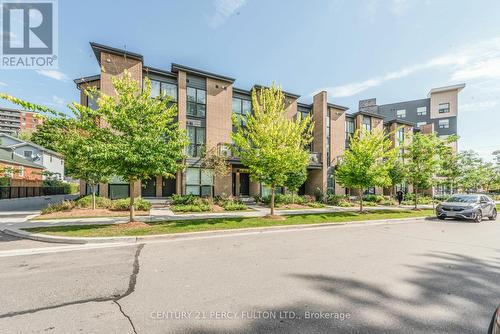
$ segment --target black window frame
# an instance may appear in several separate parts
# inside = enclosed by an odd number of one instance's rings
[[[190,157],[195,158],[202,157],[206,143],[206,127],[201,126],[187,125],[186,126],[186,132],[189,133],[189,128],[193,128],[194,130],[194,142],[189,141],[187,151],[187,156]],[[204,134],[203,139],[203,143],[198,143],[198,130],[196,129],[203,129]],[[190,155],[190,151],[191,153],[193,146],[195,154],[194,155]],[[190,140],[189,134],[188,136],[188,140]]]
[[[449,102],[447,103],[439,103],[438,106],[438,113],[440,114],[449,113],[450,111],[450,104]],[[441,105],[444,105],[442,104],[447,105],[447,108],[441,108]]]
[[[207,93],[206,89],[204,89],[188,86],[186,89],[186,115],[190,117],[199,118],[206,118],[206,114],[207,110],[206,106],[207,98]],[[195,95],[194,100],[196,101],[190,101],[188,91],[192,89],[192,90],[195,90]],[[204,103],[198,102],[198,92],[200,91],[204,93]],[[196,114],[189,113],[190,109],[190,105],[194,105],[194,109],[196,110]],[[197,107],[202,106],[203,106],[203,110],[204,110],[202,115],[198,113],[199,108]]]

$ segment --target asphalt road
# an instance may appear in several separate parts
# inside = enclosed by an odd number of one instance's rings
[[[361,226],[346,226],[248,234],[148,243],[144,245],[110,246],[78,246],[35,244],[30,249],[13,247],[0,249],[0,333],[284,333],[486,333],[491,314],[500,301],[500,221],[479,224],[453,221],[433,221]]]

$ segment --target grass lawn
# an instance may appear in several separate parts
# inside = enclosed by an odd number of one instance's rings
[[[88,209],[73,209],[69,211],[61,211],[44,214],[31,219],[32,220],[37,220],[60,219],[67,219],[90,218],[116,217],[124,217],[129,216],[129,211],[115,211],[107,209],[94,209],[96,210]],[[136,210],[135,214],[138,216],[145,216],[149,215],[149,211],[140,211]]]
[[[149,227],[120,228],[120,225],[90,225],[29,228],[24,230],[34,233],[40,233],[63,236],[76,237],[100,237],[123,236],[136,236],[190,232],[201,231],[235,229],[245,228],[286,225],[351,222],[358,221],[396,218],[423,217],[433,215],[433,211],[429,209],[427,210],[416,211],[408,210],[402,211],[384,210],[368,211],[368,213],[360,214],[356,212],[343,212],[320,214],[307,214],[286,216],[286,220],[276,220],[259,217],[251,218],[220,218],[189,220],[169,221],[148,223]]]

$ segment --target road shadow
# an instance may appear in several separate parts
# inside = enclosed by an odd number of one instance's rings
[[[223,327],[224,321],[220,322],[220,327],[216,328],[212,325],[190,330],[189,333],[207,334],[218,333],[486,333],[492,313],[500,301],[500,258],[493,258],[487,261],[471,256],[442,252],[434,252],[415,255],[426,258],[425,265],[407,265],[411,277],[402,280],[405,292],[394,290],[389,283],[373,283],[369,277],[355,279],[336,276],[305,273],[292,273],[290,277],[302,281],[306,288],[311,288],[322,296],[321,300],[330,302],[316,303],[314,298],[276,307],[255,309],[270,312],[290,311],[302,317],[307,311],[346,312],[351,313],[351,319],[341,321],[337,319],[256,319],[247,321],[244,326],[236,328]]]

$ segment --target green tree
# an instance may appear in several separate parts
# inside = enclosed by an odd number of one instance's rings
[[[390,186],[391,184],[390,193],[391,197],[395,196],[394,195],[393,190],[394,192],[394,187],[402,183],[406,180],[406,171],[403,162],[399,160],[395,160],[393,164],[389,168],[388,172],[388,176],[390,180]]]
[[[306,168],[304,168],[304,169],[293,172],[288,175],[284,185],[291,192],[294,197],[296,196],[299,189],[304,183],[307,179],[308,174]],[[294,201],[294,198],[292,198],[292,201]]]
[[[393,167],[397,156],[397,152],[395,148],[391,148],[392,144],[388,136],[381,131],[374,131],[370,132],[358,129],[351,138],[349,145],[349,150],[346,151],[336,169],[336,177],[338,182],[345,187],[357,189],[359,194],[360,212],[363,212],[363,194],[366,189],[373,186],[387,186],[391,185],[391,179],[389,175],[389,170]]]
[[[405,165],[408,182],[413,185],[414,199],[414,208],[417,209],[418,199],[418,194],[419,190],[426,189],[435,184],[436,180],[436,176],[440,171],[443,157],[448,148],[447,144],[455,138],[451,138],[448,140],[442,140],[434,134],[423,134],[419,132],[413,134],[409,143],[405,148]]]
[[[439,184],[446,186],[450,189],[451,192],[455,191],[459,184],[459,180],[462,173],[460,162],[460,154],[458,154],[451,149],[451,147],[447,147],[443,149],[443,152],[439,174],[440,178],[438,180]]]
[[[460,186],[466,192],[476,191],[481,185],[482,181],[481,171],[482,160],[476,152],[472,150],[468,150],[459,153],[458,157],[458,161],[460,170],[460,176],[458,182]]]
[[[112,81],[117,97],[108,96],[96,90],[90,90],[90,93],[98,97],[97,102],[99,107],[95,114],[103,125],[104,137],[109,140],[110,147],[108,164],[115,174],[129,181],[130,185],[130,222],[134,221],[135,217],[134,206],[134,183],[139,180],[146,180],[153,176],[174,177],[175,173],[183,168],[184,150],[188,143],[185,131],[180,128],[174,118],[177,114],[177,105],[170,103],[170,99],[163,95],[152,99],[150,95],[151,90],[149,78],[145,78],[143,90],[137,81],[133,80],[129,72],[125,72],[121,77],[115,78]]]
[[[303,118],[299,115],[296,119],[289,119],[285,113],[285,97],[281,89],[273,85],[269,88],[262,88],[258,92],[254,89],[252,93],[252,103],[253,113],[247,117],[247,122],[244,126],[234,117],[232,121],[237,130],[232,135],[233,142],[243,164],[249,169],[251,180],[263,183],[271,188],[270,215],[274,216],[274,201],[276,187],[284,186],[290,174],[296,173],[305,169],[309,162],[309,153],[305,148],[312,140],[312,122],[310,117]]]

